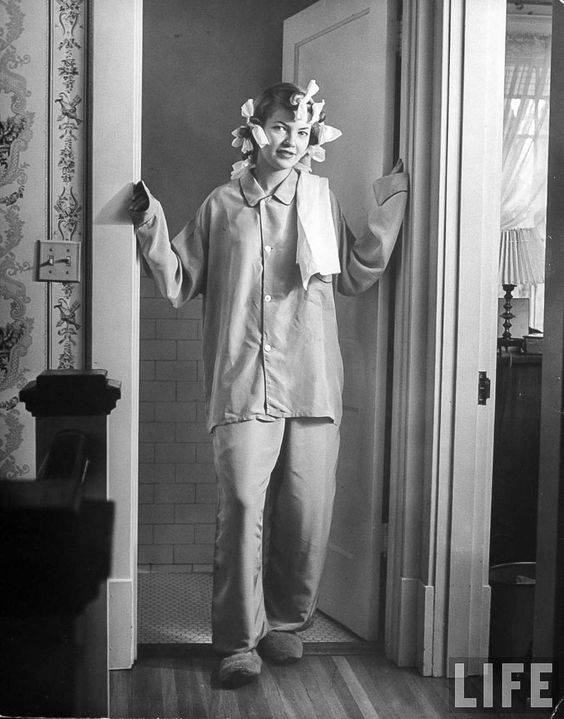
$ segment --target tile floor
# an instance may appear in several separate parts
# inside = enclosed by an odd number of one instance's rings
[[[193,573],[140,573],[138,592],[138,644],[211,644],[210,612],[212,581],[211,574]],[[355,643],[363,641],[318,611],[314,625],[301,634],[303,642],[338,642]]]

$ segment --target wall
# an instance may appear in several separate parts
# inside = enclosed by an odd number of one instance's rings
[[[240,157],[231,146],[231,130],[241,123],[240,106],[249,97],[256,96],[262,88],[281,80],[282,20],[312,4],[311,0],[167,0],[144,0],[143,177],[163,205],[171,234],[180,230],[212,188],[229,180],[230,166]],[[196,300],[175,311],[159,297],[152,279],[142,276],[141,325],[139,567],[156,571],[210,571],[215,530],[216,491],[209,436],[205,430],[201,382],[201,300]]]
[[[35,476],[35,452],[34,421],[18,399],[19,389],[47,368],[82,368],[84,364],[84,283],[53,283],[48,285],[35,281],[37,240],[82,241],[84,237],[85,206],[84,187],[86,95],[85,91],[87,16],[84,0],[13,0],[0,4],[0,108],[0,476],[14,478]]]

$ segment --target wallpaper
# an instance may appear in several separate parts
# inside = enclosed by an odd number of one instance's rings
[[[18,398],[19,390],[42,371],[51,368],[81,368],[84,364],[83,324],[84,283],[45,283],[37,281],[37,244],[39,240],[84,240],[84,200],[86,49],[86,10],[83,0],[0,0],[0,477],[18,478],[35,475],[34,421]]]

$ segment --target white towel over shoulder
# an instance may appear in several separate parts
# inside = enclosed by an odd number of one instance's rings
[[[301,171],[297,187],[297,205],[298,227],[297,256],[296,261],[300,268],[301,277],[304,288],[307,289],[310,278],[317,274],[328,275],[337,274],[341,271],[339,259],[337,240],[331,208],[328,179]]]

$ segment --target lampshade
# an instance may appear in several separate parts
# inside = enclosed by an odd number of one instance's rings
[[[499,259],[499,268],[500,284],[505,285],[532,285],[544,283],[544,245],[537,231],[533,228],[516,228],[514,229],[502,230],[500,238]]]

